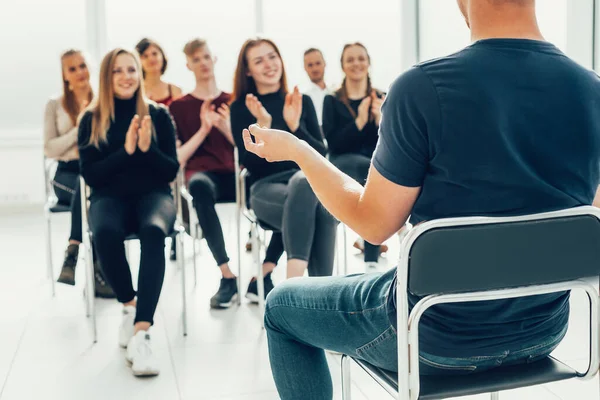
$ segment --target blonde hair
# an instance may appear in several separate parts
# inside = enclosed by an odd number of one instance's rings
[[[207,44],[206,40],[198,38],[194,38],[185,44],[183,51],[186,56],[191,57],[192,57],[195,52],[200,49],[207,46]]]
[[[103,143],[107,143],[107,132],[111,124],[115,119],[115,108],[113,82],[113,70],[117,56],[124,54],[130,55],[134,59],[140,78],[139,86],[134,95],[136,102],[136,113],[142,121],[144,116],[149,115],[149,103],[145,98],[143,81],[142,80],[142,70],[139,58],[135,53],[121,48],[117,48],[109,52],[103,59],[100,69],[99,92],[94,104],[90,109],[92,113],[92,126],[89,144],[98,147]],[[153,132],[154,134],[154,127],[152,127]]]
[[[82,110],[79,103],[76,100],[73,91],[71,90],[69,82],[65,79],[64,68],[64,62],[66,58],[76,55],[81,55],[84,59],[86,65],[87,67],[87,61],[81,51],[76,49],[70,49],[63,52],[60,56],[63,85],[63,90],[62,105],[69,116],[73,125],[77,125],[77,119]],[[88,104],[93,100],[93,92],[90,86],[90,91],[88,95]]]

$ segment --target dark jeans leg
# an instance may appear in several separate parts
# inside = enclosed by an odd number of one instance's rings
[[[116,294],[119,302],[124,303],[132,301],[135,297],[130,269],[125,255],[124,240],[128,229],[128,214],[130,210],[130,203],[124,199],[109,197],[92,197],[89,214],[91,228],[94,244],[94,249],[106,278]]]
[[[81,204],[79,182],[79,173],[67,170],[64,170],[59,167],[53,180],[53,188],[60,204],[71,205],[71,228],[69,240],[81,242],[82,238]]]
[[[230,260],[226,251],[224,237],[222,227],[215,208],[216,201],[233,201],[235,198],[235,175],[231,173],[220,174],[207,172],[196,172],[190,179],[188,185],[190,193],[194,199],[194,204],[198,217],[199,222],[209,247],[218,266],[226,263]]]
[[[371,163],[370,158],[360,154],[349,153],[347,154],[339,155],[331,157],[331,162],[340,170],[359,182],[363,187],[366,181]],[[364,262],[377,262],[379,257],[380,248],[378,245],[374,245],[365,241],[364,244]]]
[[[159,299],[164,279],[165,269],[165,258],[164,249],[166,236],[172,231],[176,215],[175,205],[172,196],[166,193],[154,192],[142,196],[135,201],[135,210],[131,210],[136,214],[138,226],[138,235],[140,240],[141,254],[140,267],[138,279],[137,308],[135,322],[143,321],[153,323],[153,318]]]

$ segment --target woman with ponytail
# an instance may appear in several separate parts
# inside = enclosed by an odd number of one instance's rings
[[[379,123],[381,118],[381,107],[384,97],[382,92],[373,88],[369,73],[370,57],[365,46],[357,42],[344,46],[341,58],[341,66],[345,75],[341,87],[332,95],[327,95],[324,100],[323,113],[323,131],[328,144],[331,162],[344,172],[359,182],[364,185],[366,181],[371,160],[378,138]],[[364,260],[368,267],[376,267],[381,248],[364,241]],[[354,246],[362,250],[361,239]],[[383,245],[384,249],[388,247]]]

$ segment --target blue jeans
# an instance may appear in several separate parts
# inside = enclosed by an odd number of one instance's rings
[[[331,399],[333,392],[330,373],[323,348],[353,356],[385,369],[397,371],[397,335],[387,316],[387,294],[394,275],[394,269],[384,273],[359,274],[342,277],[312,278],[296,278],[288,280],[275,288],[268,296],[265,315],[265,327],[267,331],[271,369],[281,400],[316,400]],[[498,354],[488,354],[463,359],[442,357],[421,353],[420,366],[422,375],[467,373],[484,370],[507,364],[531,362],[548,355],[558,344],[566,331],[552,338],[544,338],[534,343],[524,343],[517,352],[507,350]]]

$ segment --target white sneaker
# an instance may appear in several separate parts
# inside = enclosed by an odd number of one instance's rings
[[[150,335],[149,331],[139,331],[130,339],[126,353],[126,358],[131,364],[132,371],[135,376],[153,376],[158,375],[160,371],[158,365],[158,361],[152,350]]]
[[[379,264],[376,262],[365,262],[365,268],[367,272],[370,272],[377,271],[379,267]]]
[[[125,306],[122,311],[123,315],[121,324],[119,330],[119,345],[123,348],[127,348],[128,344],[134,333],[134,324],[136,313],[136,307],[132,306]]]

